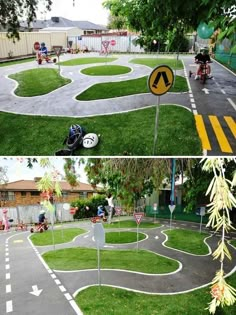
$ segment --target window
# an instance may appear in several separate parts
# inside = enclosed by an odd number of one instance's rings
[[[7,199],[7,200],[12,201],[16,200],[15,199],[15,193],[13,192],[7,192],[7,196],[8,194]]]
[[[68,198],[69,195],[68,192],[62,192],[62,198]]]
[[[31,196],[40,196],[40,192],[38,191],[31,191]]]
[[[21,191],[21,195],[22,197],[26,197],[26,192],[25,191]]]
[[[79,198],[82,199],[86,199],[87,197],[87,192],[79,192]]]

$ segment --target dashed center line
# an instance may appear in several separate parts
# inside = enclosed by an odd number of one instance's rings
[[[11,285],[9,284],[7,285],[6,286],[6,293],[11,293]]]
[[[7,313],[12,312],[13,312],[13,307],[12,300],[8,301],[6,303],[6,311]]]

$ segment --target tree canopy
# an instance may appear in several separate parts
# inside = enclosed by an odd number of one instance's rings
[[[45,5],[45,9],[49,11],[51,7],[53,0],[0,0],[0,26],[7,30],[8,34],[8,37],[13,38],[19,38],[19,34],[20,22],[25,19],[29,26],[31,22],[36,18],[36,14],[39,4]]]
[[[177,1],[167,0],[105,0],[103,6],[110,10],[111,14],[115,16],[121,16],[126,18],[126,24],[130,29],[141,32],[141,37],[154,36],[153,38],[157,39],[170,31],[175,30],[177,36],[191,30],[196,30],[200,22],[204,21],[214,27],[215,31],[219,28],[225,32],[222,37],[228,37],[229,39],[233,39],[236,25],[235,12],[233,12],[235,5],[235,0],[217,0],[213,1],[209,0],[204,0],[186,1],[176,0]]]

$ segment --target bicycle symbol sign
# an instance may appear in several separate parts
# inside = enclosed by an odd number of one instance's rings
[[[172,70],[169,66],[165,65],[161,65],[161,66],[156,67],[151,73],[148,79],[148,85],[151,92],[155,95],[162,95],[168,92],[168,91],[172,86],[174,79],[174,75]]]

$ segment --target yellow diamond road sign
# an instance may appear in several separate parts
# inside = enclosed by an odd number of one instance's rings
[[[172,70],[169,66],[165,65],[160,65],[155,68],[151,73],[148,79],[148,86],[151,92],[155,95],[162,95],[168,92],[168,91],[172,86],[174,78],[174,75]]]

